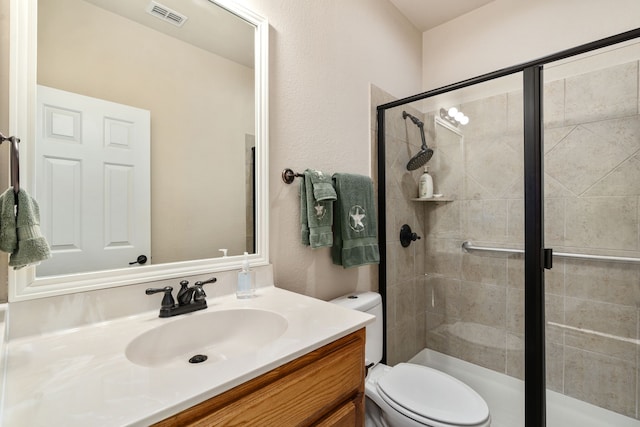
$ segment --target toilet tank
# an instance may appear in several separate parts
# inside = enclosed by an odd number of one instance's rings
[[[383,317],[381,297],[379,293],[372,292],[359,293],[349,294],[330,301],[343,307],[368,313],[375,316],[375,320],[366,326],[366,338],[365,361],[366,365],[375,364],[379,363],[382,359],[383,343]]]

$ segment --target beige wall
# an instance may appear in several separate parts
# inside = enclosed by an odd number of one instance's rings
[[[540,0],[533,1],[513,0],[496,0],[478,9],[423,33],[422,60],[423,89],[428,90],[541,57],[566,49],[639,27],[640,2],[633,0]]]
[[[280,178],[281,171],[288,167],[298,171],[311,167],[330,172],[347,172],[369,175],[373,173],[371,163],[370,82],[399,97],[410,95],[420,90],[420,35],[387,0],[299,0],[293,1],[243,0],[240,2],[269,18],[271,28],[270,35],[270,221],[271,259],[277,285],[298,292],[327,299],[355,290],[377,289],[377,267],[363,267],[346,270],[331,263],[330,251],[325,248],[313,250],[300,244],[298,183],[285,185]]]
[[[251,69],[172,38],[80,0],[40,1],[38,15],[45,18],[40,21],[38,39],[38,83],[47,86],[145,109],[151,111],[151,203],[152,263],[158,263],[220,256],[218,248],[229,248],[229,255],[241,255],[245,250],[245,134],[254,134],[254,73]]]

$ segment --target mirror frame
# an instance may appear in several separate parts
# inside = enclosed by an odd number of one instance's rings
[[[35,178],[35,159],[30,144],[35,138],[37,63],[37,0],[10,0],[9,134],[21,138],[20,149],[20,186],[33,194]],[[18,270],[9,267],[9,301],[13,302],[161,280],[193,275],[232,270],[241,268],[242,256],[225,257],[169,263],[130,268],[36,278],[36,268],[31,266]],[[269,264],[268,243],[268,89],[268,20],[229,0],[207,0],[255,26],[255,78],[256,178],[255,223],[256,251],[248,257],[253,267]]]

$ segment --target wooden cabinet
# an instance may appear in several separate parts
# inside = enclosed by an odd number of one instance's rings
[[[365,329],[361,329],[243,384],[153,425],[157,427],[173,427],[246,426],[275,427],[298,426],[349,427],[364,425],[364,374]]]

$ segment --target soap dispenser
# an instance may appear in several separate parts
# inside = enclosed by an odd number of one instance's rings
[[[255,283],[253,273],[250,269],[248,257],[248,253],[244,251],[244,259],[242,263],[242,267],[240,272],[238,272],[238,276],[236,294],[237,298],[241,299],[250,298],[254,296],[255,292]]]
[[[423,175],[419,178],[418,195],[419,198],[433,198],[433,181],[432,177],[428,174],[428,167],[425,167]]]

